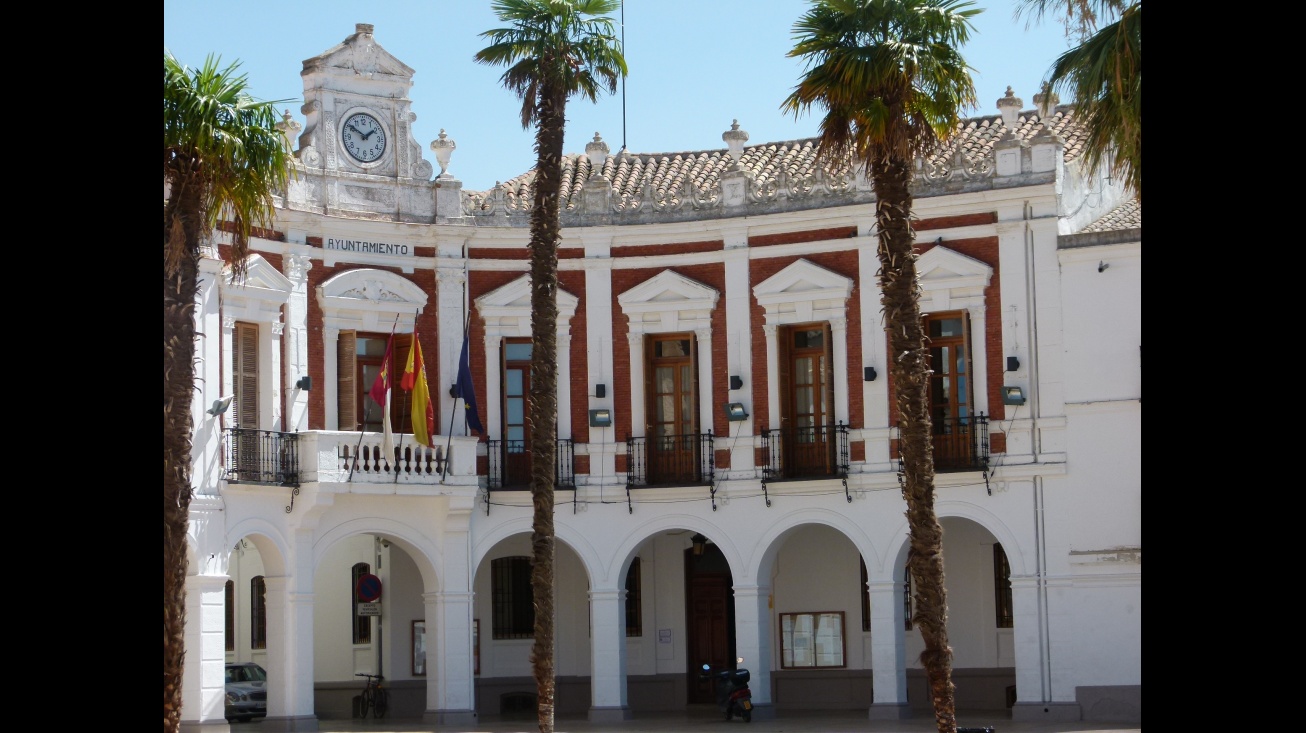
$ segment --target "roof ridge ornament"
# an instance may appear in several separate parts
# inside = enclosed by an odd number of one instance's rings
[[[589,179],[596,179],[601,177],[602,169],[610,151],[610,147],[603,141],[598,131],[595,131],[593,140],[585,145],[585,151],[591,166]]]
[[[1015,96],[1012,87],[1008,85],[1004,97],[997,100],[996,104],[1001,114],[1003,120],[1004,126],[1008,129],[1010,134],[1014,135],[1015,128],[1020,110],[1023,104],[1023,100]]]
[[[749,139],[749,134],[745,131],[741,130],[737,119],[733,119],[731,129],[722,133],[722,138],[727,144],[728,148],[728,152],[733,162],[732,170],[741,170],[740,160],[742,156],[743,146],[745,142]]]

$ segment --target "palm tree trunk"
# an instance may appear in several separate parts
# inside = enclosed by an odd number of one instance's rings
[[[185,583],[187,572],[188,507],[191,497],[192,401],[195,382],[194,373],[195,336],[194,309],[198,286],[198,267],[199,215],[183,215],[199,204],[199,193],[194,185],[174,193],[165,208],[164,224],[165,252],[164,279],[165,346],[164,389],[164,438],[163,625],[164,637],[163,694],[163,733],[176,733],[180,727],[182,704],[182,678],[184,659],[185,604]],[[175,264],[167,261],[169,237],[184,237],[184,250]]]
[[[532,350],[531,379],[531,486],[533,505],[532,541],[533,555],[532,583],[535,611],[534,641],[531,657],[537,688],[538,722],[541,733],[554,732],[554,579],[555,535],[553,515],[556,468],[557,377],[557,264],[560,235],[559,204],[566,96],[560,84],[545,82],[540,96],[536,140],[537,159],[530,248]]]
[[[947,609],[942,550],[942,531],[934,507],[934,467],[928,399],[928,354],[922,320],[910,216],[912,199],[909,187],[912,176],[911,161],[882,153],[873,167],[873,185],[877,198],[876,220],[880,230],[878,251],[881,271],[882,302],[889,342],[890,368],[897,409],[909,533],[908,567],[915,582],[914,621],[925,643],[921,656],[940,733],[956,733],[954,686],[951,680],[952,651],[947,637]]]

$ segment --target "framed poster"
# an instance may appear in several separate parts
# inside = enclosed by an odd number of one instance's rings
[[[424,620],[413,620],[412,625],[412,675],[417,676],[426,676],[426,650],[425,637],[426,633]]]

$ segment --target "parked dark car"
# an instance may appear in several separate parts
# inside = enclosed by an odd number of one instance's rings
[[[255,718],[265,717],[267,713],[267,676],[263,667],[251,662],[245,663],[227,663],[225,670],[225,686],[226,692],[225,713],[226,721],[247,722]]]

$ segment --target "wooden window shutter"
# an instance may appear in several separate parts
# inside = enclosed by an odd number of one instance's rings
[[[832,330],[829,322],[824,322],[823,327],[823,362],[824,366],[822,378],[822,399],[821,412],[824,425],[834,425],[833,373],[834,374],[832,339]]]
[[[699,383],[697,333],[689,332],[690,352],[691,392],[692,396],[690,425],[690,433],[698,433],[701,429],[699,425],[699,402],[700,398]]]
[[[258,343],[259,329],[256,324],[236,323],[234,332],[233,377],[235,412],[235,426],[239,428],[259,429],[258,400]]]
[[[655,391],[655,370],[653,365],[655,356],[655,341],[653,335],[647,334],[643,338],[644,348],[643,358],[644,362],[644,398],[645,406],[643,431],[642,435],[646,438],[651,438],[653,432],[652,427],[656,417]]]
[[[779,400],[780,404],[776,406],[781,422],[781,428],[791,419],[792,405],[794,398],[792,391],[792,347],[794,336],[794,328],[789,326],[777,328],[776,333],[779,340],[778,349],[777,378],[779,386]]]
[[[356,356],[356,332],[352,330],[342,330],[339,335],[337,346],[338,359],[337,363],[338,385],[337,395],[338,429],[344,431],[351,431],[359,429],[358,409],[359,394],[356,384],[357,361]]]

